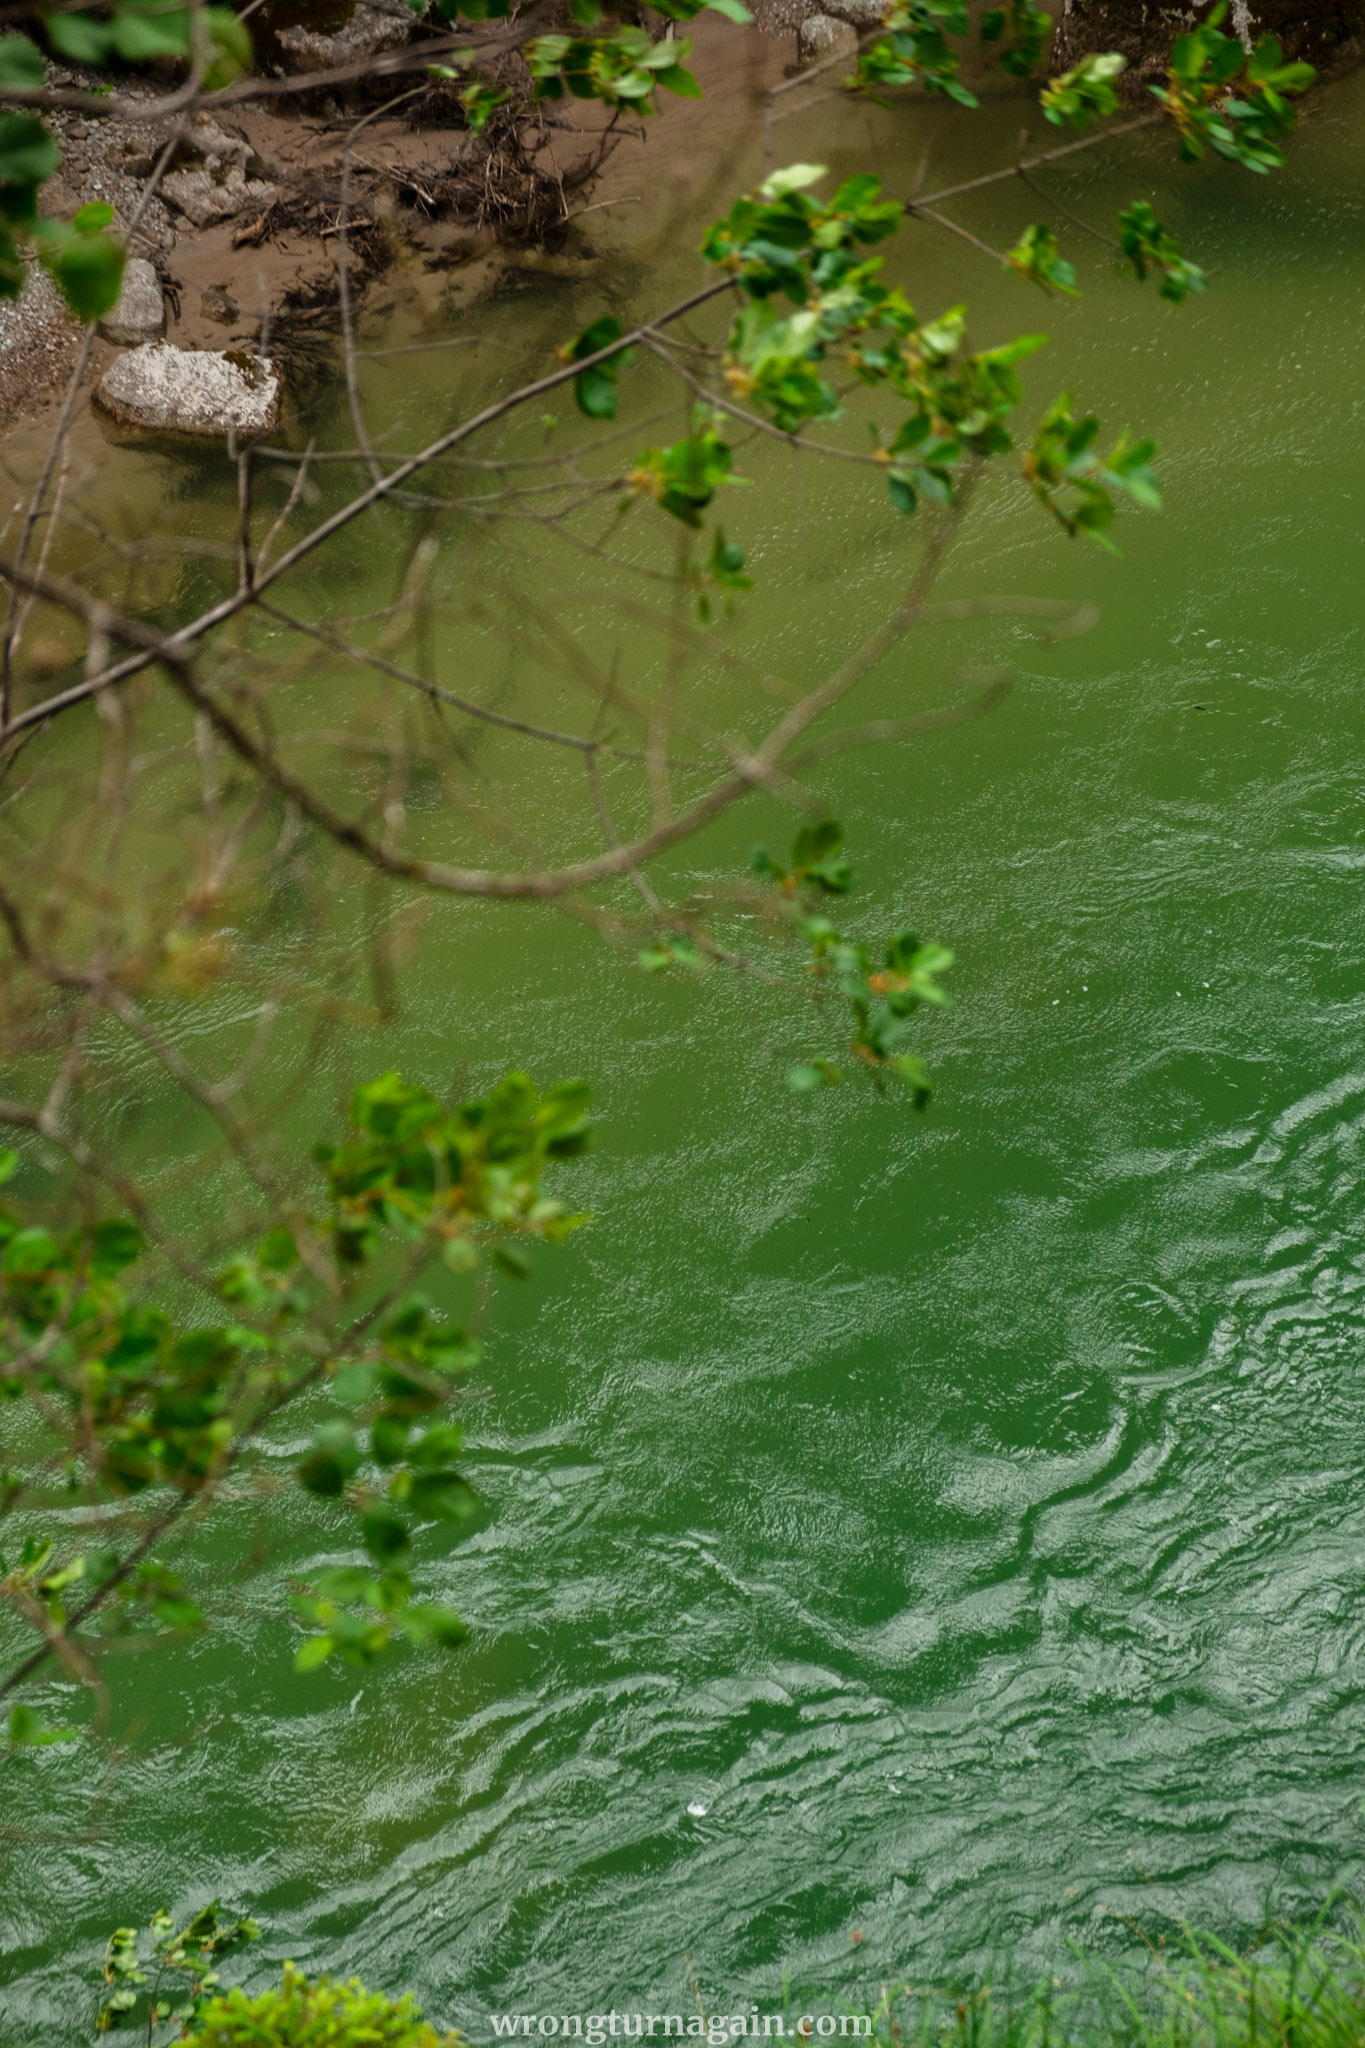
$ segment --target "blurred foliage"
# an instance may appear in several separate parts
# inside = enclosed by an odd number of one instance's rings
[[[0,1397],[27,1403],[41,1426],[30,1461],[0,1477],[5,1506],[29,1495],[80,1503],[148,1494],[173,1503],[209,1496],[256,1448],[285,1409],[309,1416],[312,1438],[293,1468],[304,1490],[345,1510],[368,1565],[334,1566],[294,1591],[294,1612],[311,1629],[295,1661],[305,1671],[334,1657],[363,1666],[397,1639],[448,1648],[464,1640],[464,1624],[446,1607],[414,1600],[410,1568],[415,1534],[426,1525],[466,1523],[476,1500],[458,1465],[463,1440],[454,1416],[460,1384],[481,1355],[479,1342],[443,1315],[419,1284],[424,1275],[469,1274],[486,1253],[509,1275],[526,1276],[529,1245],[559,1243],[588,1220],[543,1191],[542,1176],[589,1145],[588,1089],[572,1082],[539,1093],[524,1074],[509,1073],[487,1097],[445,1111],[430,1093],[390,1073],[355,1091],[350,1139],[315,1154],[326,1180],[326,1207],[284,1219],[219,1272],[215,1291],[237,1319],[210,1326],[183,1323],[128,1290],[124,1278],[143,1253],[139,1227],[122,1217],[60,1231],[0,1209]],[[9,1562],[0,1557],[0,1592],[54,1642],[93,1600],[106,1628],[184,1633],[203,1625],[203,1608],[172,1573],[148,1556],[102,1547],[58,1554],[50,1536],[30,1530]],[[23,1709],[9,1731],[15,1746],[62,1739]],[[12,1171],[17,1154],[0,1157],[0,1172]]]

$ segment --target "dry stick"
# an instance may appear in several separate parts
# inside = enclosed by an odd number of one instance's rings
[[[1130,134],[1147,129],[1166,121],[1165,113],[1155,112],[1122,124],[1117,128],[1095,133],[1006,167],[931,193],[923,199],[914,199],[904,202],[904,209],[909,212],[940,205],[945,201],[1010,180],[1024,171],[1036,170]]]
[[[1121,251],[1121,243],[1084,220],[1047,192],[1035,182],[1024,167],[1016,166],[1016,174],[1022,183],[1049,207],[1061,215],[1078,229],[1112,249]]]
[[[46,569],[54,539],[60,523],[62,505],[70,472],[70,451],[65,446],[62,451],[61,468],[37,563],[40,574]],[[30,592],[26,601],[20,609],[7,645],[11,665],[17,654],[30,617],[37,600]]]
[[[621,750],[587,736],[565,733],[502,714],[437,684],[375,652],[344,641],[328,629],[300,619],[276,606],[262,601],[258,609],[300,633],[313,638],[344,657],[370,667],[423,692],[427,696],[488,724],[542,741],[587,753],[600,751],[622,759],[641,762],[645,757],[642,750]]]
[[[769,786],[780,769],[781,755],[806,728],[836,703],[895,645],[917,618],[971,498],[977,471],[967,473],[955,503],[943,516],[902,605],[830,679],[790,708],[756,752],[736,752],[734,773],[670,819],[661,822],[627,846],[556,869],[515,872],[459,868],[385,851],[350,821],[338,815],[280,765],[266,747],[252,738],[238,719],[204,690],[183,660],[166,666],[171,682],[191,704],[205,711],[245,762],[274,785],[334,839],[380,870],[448,892],[505,900],[549,900],[618,876],[684,839],[756,788]]]
[[[993,260],[1003,265],[1008,265],[1009,259],[1004,253],[993,248],[968,230],[923,202],[915,202],[913,208],[914,212],[941,228],[956,235]]]
[[[169,1042],[165,1040],[129,997],[103,974],[62,969],[38,955],[17,904],[0,889],[0,920],[7,928],[18,957],[53,986],[92,991],[144,1043],[168,1072],[213,1115],[248,1173],[270,1199],[279,1199],[279,1186],[255,1158],[252,1146],[240,1124]],[[57,1132],[40,1121],[31,1126],[64,1143]]]
[[[173,92],[154,102],[81,90],[5,84],[0,90],[0,104],[36,110],[78,111],[91,117],[148,124],[188,115],[205,106],[215,109],[245,101],[299,96],[337,86],[427,70],[432,61],[468,46],[468,35],[453,32],[376,57],[367,57],[300,76],[271,78],[255,75],[214,91],[205,93],[199,80],[191,78]],[[488,40],[480,53],[497,55],[525,40],[524,25],[512,33]]]
[[[276,537],[287,524],[304,490],[309,465],[315,446],[314,440],[310,439],[284,506],[269,530],[258,552],[256,566],[258,572],[263,568]]]
[[[706,386],[696,379],[651,330],[645,332],[645,345],[701,398],[714,407],[741,422],[751,429],[777,439],[793,449],[865,466],[884,468],[885,464],[878,455],[843,449],[806,439],[795,432],[786,430],[749,411]],[[953,224],[944,220],[941,224],[950,228]]]
[[[358,442],[373,480],[379,481],[381,472],[368,438],[358,386],[349,269],[349,211],[352,149],[356,138],[366,126],[427,90],[425,83],[392,98],[358,120],[348,133],[343,151],[341,190],[342,220],[339,233],[337,271],[338,295],[343,337],[343,357],[348,400]]]
[[[0,1098],[0,1126],[29,1131],[61,1149],[81,1172],[104,1183],[121,1199],[145,1233],[159,1243],[184,1276],[200,1287],[212,1288],[212,1277],[197,1265],[178,1245],[162,1234],[147,1203],[134,1182],[99,1157],[83,1140],[59,1128],[55,1119],[27,1104]]]
[[[590,787],[605,836],[612,847],[619,848],[621,843],[603,788],[594,752],[589,752],[584,758]],[[638,866],[632,866],[628,872],[650,910],[659,916],[663,916],[663,906],[647,877]]]
[[[641,326],[581,360],[567,363],[489,405],[451,429],[342,506],[286,552],[269,571],[258,571],[256,593],[269,587],[353,521],[462,442],[513,411],[646,339],[647,329]],[[237,613],[248,600],[239,592],[221,601],[170,636],[128,632],[128,620],[120,625],[120,637],[133,640],[141,651],[22,712],[0,728],[0,741],[36,724],[159,661],[172,665],[181,662],[196,642]],[[729,278],[707,284],[649,324],[654,327],[664,325],[730,289]],[[44,587],[68,593],[57,601],[81,613],[88,609],[80,592],[48,578]],[[26,581],[28,574],[21,561],[0,561],[0,579]],[[111,622],[114,613],[103,607]]]
[[[955,500],[946,511],[927,547],[923,562],[901,606],[833,677],[787,712],[759,751],[760,761],[775,763],[798,736],[853,688],[865,673],[881,659],[917,619],[940,566],[956,536],[980,472],[978,463],[967,470]]]
[[[862,726],[849,728],[814,741],[791,761],[792,768],[802,769],[830,756],[862,745],[895,743],[927,733],[948,729],[984,715],[1001,701],[1012,686],[1010,677],[1005,673],[981,688],[967,704],[924,713],[907,719],[871,721]]]

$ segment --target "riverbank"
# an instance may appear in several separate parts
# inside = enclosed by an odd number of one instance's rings
[[[273,355],[294,383],[316,373],[323,334],[336,328],[344,278],[356,303],[378,277],[422,319],[447,320],[453,305],[477,298],[493,272],[510,267],[582,268],[596,255],[591,216],[640,201],[641,182],[688,183],[699,157],[695,124],[705,118],[708,159],[729,128],[747,123],[766,92],[796,66],[798,28],[818,0],[768,0],[751,30],[711,16],[689,26],[693,68],[706,94],[704,117],[693,102],[669,100],[649,122],[616,121],[594,101],[495,114],[483,136],[471,135],[454,85],[436,80],[387,114],[318,93],[238,101],[222,114],[197,116],[164,174],[154,176],[166,133],[151,122],[58,112],[48,118],[62,152],[61,168],[45,190],[45,210],[66,217],[92,200],[111,203],[133,255],[152,263],[162,291],[168,341],[190,350],[250,347]],[[0,433],[43,422],[77,362],[83,331],[35,265],[20,301],[0,305]],[[92,388],[117,351],[97,337],[85,379]],[[52,84],[89,90],[97,76],[54,66]],[[122,100],[154,104],[160,90],[148,84],[123,88]]]
[[[343,288],[354,306],[381,277],[389,306],[405,302],[418,324],[442,325],[511,268],[589,275],[603,214],[656,197],[659,186],[686,189],[727,161],[728,143],[773,112],[767,97],[820,55],[850,59],[873,0],[757,0],[748,30],[705,13],[686,27],[705,104],[668,98],[650,121],[615,121],[595,101],[497,111],[482,136],[471,134],[455,83],[436,79],[397,95],[389,111],[316,88],[300,98],[271,92],[195,118],[164,175],[155,175],[166,132],[153,121],[60,112],[50,117],[63,162],[47,189],[46,209],[67,216],[93,199],[110,202],[135,254],[153,265],[164,303],[166,338],[181,349],[267,352],[295,391],[336,372],[335,339]],[[0,435],[49,419],[80,355],[83,331],[36,266],[19,302],[0,304]],[[1130,58],[1124,85],[1137,94],[1161,71],[1177,16],[1130,0],[1065,0],[1050,68],[1075,63],[1091,49],[1121,47]],[[1344,0],[1308,16],[1291,0],[1234,10],[1244,37],[1278,32],[1290,56],[1307,55],[1329,77],[1359,62],[1365,50],[1365,0]],[[324,39],[295,29],[291,62],[306,69],[341,59],[358,34],[385,50],[412,32],[412,16],[396,24],[385,0],[364,0],[342,34]],[[86,389],[94,389],[117,350],[97,337],[87,363]],[[53,85],[98,89],[97,74],[53,66]],[[160,85],[124,86],[121,107],[159,100]],[[843,70],[837,66],[820,80],[822,96]]]

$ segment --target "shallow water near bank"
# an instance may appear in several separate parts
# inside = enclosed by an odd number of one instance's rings
[[[970,294],[983,339],[1046,325],[1056,345],[1028,376],[1037,407],[1065,383],[1110,424],[1158,433],[1168,511],[1122,522],[1122,563],[1066,542],[1019,492],[987,492],[945,575],[944,594],[1017,593],[1098,603],[1086,637],[1044,646],[1007,621],[924,634],[877,672],[861,716],[951,701],[960,666],[1008,660],[1016,685],[992,714],[915,746],[849,756],[822,783],[869,884],[858,901],[869,933],[904,923],[956,947],[955,1008],[923,1032],[940,1091],[926,1119],[855,1085],[797,1102],[733,988],[646,982],[623,955],[544,913],[432,911],[390,1030],[337,1041],[287,1111],[311,1140],[355,1078],[392,1064],[445,1093],[513,1065],[593,1079],[601,1141],[573,1182],[597,1220],[499,1305],[473,1428],[485,1523],[437,1558],[430,1581],[474,1626],[460,1657],[296,1679],[274,1578],[233,1589],[227,1621],[197,1646],[119,1671],[115,1730],[129,1745],[106,1784],[64,1750],[6,1767],[22,1839],[4,1849],[6,2028],[15,2042],[76,2038],[69,1973],[114,1924],[221,1895],[266,1921],[253,1975],[283,1958],[417,1991],[432,2015],[486,2041],[488,2012],[691,2011],[688,1956],[711,2012],[773,2002],[784,1975],[842,2001],[1013,1951],[1027,1970],[1059,1967],[1068,1934],[1119,1948],[1183,1915],[1237,1938],[1256,1929],[1272,1889],[1315,1895],[1360,1855],[1365,1688],[1362,1300],[1365,1289],[1365,807],[1359,554],[1362,416],[1356,355],[1365,303],[1357,80],[1324,100],[1281,179],[1173,175],[1155,148],[1057,180],[1058,195],[1098,217],[1150,195],[1211,272],[1209,296],[1177,312],[1088,261],[1080,303],[1053,307],[916,227],[896,261],[926,309]],[[906,533],[859,471],[829,477],[763,447],[725,512],[759,585],[729,632],[796,682],[814,680],[904,583]],[[475,311],[536,356],[599,310],[659,305],[696,276],[641,214],[613,225],[590,284],[532,279]],[[965,122],[877,115],[847,141],[818,110],[788,153],[861,168],[870,141],[889,190],[908,189],[937,120],[936,182],[988,136],[1004,161],[1019,119],[1009,106]],[[530,589],[642,674],[660,643],[597,599],[597,569],[531,534],[488,568],[498,602]],[[447,359],[404,356],[366,366],[378,429],[416,435],[457,398]],[[438,655],[450,683],[494,680],[509,706],[553,701],[534,647],[483,653],[475,637]],[[772,806],[730,821],[674,860],[673,874],[721,879],[790,827]],[[231,481],[170,455],[153,472],[206,531],[231,517]],[[149,1167],[178,1142],[145,1070],[129,1065]],[[999,242],[1041,209],[1014,193],[959,217]],[[352,549],[344,592],[319,568],[314,601],[356,608],[365,550]],[[535,802],[537,766],[496,757],[511,802]],[[302,1541],[322,1557],[336,1539],[321,1509]],[[505,373],[479,350],[468,388]]]

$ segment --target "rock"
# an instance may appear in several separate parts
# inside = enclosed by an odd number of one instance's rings
[[[281,61],[288,70],[298,73],[319,72],[337,68],[405,46],[413,36],[415,17],[406,0],[360,0],[349,20],[336,33],[322,33],[315,29],[300,25],[281,28],[276,39]]]
[[[163,180],[161,190],[166,199],[195,226],[203,228],[235,217],[250,206],[258,209],[275,196],[276,186],[269,181],[247,177],[239,164],[214,158],[198,168],[177,170]]]
[[[240,306],[225,288],[216,286],[206,286],[201,291],[202,310],[207,318],[221,324],[233,325],[240,317]]]
[[[1195,16],[1144,0],[1069,0],[1057,27],[1050,69],[1059,71],[1071,68],[1089,54],[1112,50],[1123,52],[1129,62],[1117,82],[1121,95],[1147,101],[1146,85],[1165,77],[1173,36]],[[1236,0],[1224,27],[1252,45],[1267,33],[1279,38],[1286,61],[1309,60],[1326,79],[1360,63],[1365,53],[1365,0],[1317,0],[1310,6],[1302,0]]]
[[[279,385],[269,361],[244,352],[184,351],[161,341],[141,346],[118,357],[105,373],[94,395],[105,411],[119,424],[204,438],[225,438],[231,430],[242,437],[266,432],[277,423]]]
[[[808,66],[840,55],[850,61],[856,56],[858,42],[857,31],[849,24],[821,12],[808,17],[801,25],[798,34],[798,52],[800,64]]]
[[[862,34],[880,27],[887,9],[887,0],[824,0],[829,14],[851,25]]]
[[[165,328],[165,313],[161,285],[155,267],[144,258],[131,258],[126,264],[119,298],[111,312],[98,322],[98,332],[101,337],[121,347],[133,347],[161,339]]]

